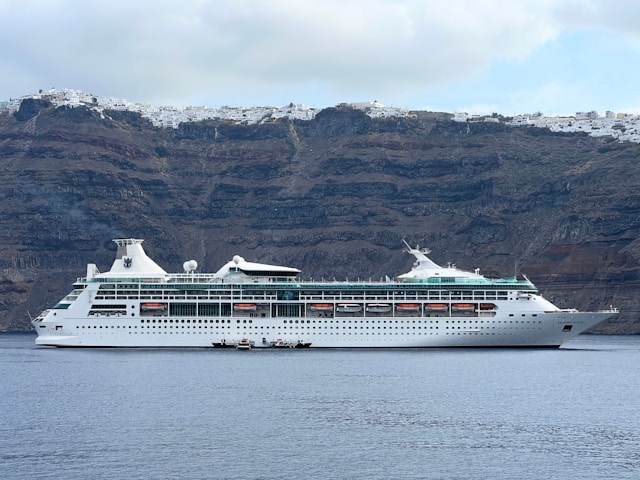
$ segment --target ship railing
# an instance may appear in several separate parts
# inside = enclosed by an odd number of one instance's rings
[[[76,283],[85,283],[89,282],[96,283],[143,283],[147,284],[156,283],[158,284],[167,283],[166,278],[152,277],[119,277],[97,278],[92,278],[88,281],[86,277],[79,277]]]
[[[482,282],[470,281],[462,283],[443,283],[417,282],[388,283],[383,281],[379,282],[373,281],[365,281],[329,282],[321,282],[314,280],[299,280],[296,285],[302,288],[310,288],[340,290],[356,290],[363,287],[374,289],[383,289],[388,291],[401,290],[405,290],[415,288],[421,291],[432,290],[455,290],[459,289],[472,290],[474,289],[491,291],[496,290],[509,290],[516,289],[530,294],[538,291],[534,284],[528,281],[519,280],[511,283],[497,282],[492,282],[486,283]]]
[[[559,312],[564,313],[579,313],[581,312],[577,309],[573,308],[564,308],[553,311],[545,311],[545,313],[555,313]],[[608,309],[598,310],[594,313],[619,313],[619,312],[618,308],[611,306]]]

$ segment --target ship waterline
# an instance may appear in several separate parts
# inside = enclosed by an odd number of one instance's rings
[[[32,323],[37,333],[36,345],[62,347],[235,347],[242,341],[251,342],[252,348],[273,348],[278,345],[335,348],[506,347],[558,347],[576,335],[617,314],[615,308],[594,312],[580,312],[574,309],[560,309],[544,298],[527,278],[492,279],[451,266],[441,267],[428,257],[428,250],[405,246],[416,259],[411,271],[385,282],[320,282],[299,280],[299,269],[249,262],[237,255],[215,273],[196,273],[197,263],[193,260],[184,263],[184,273],[168,273],[147,256],[142,247],[142,239],[114,239],[118,247],[115,260],[109,272],[100,273],[94,264],[87,265],[87,275],[74,283],[72,291],[53,307],[41,313]]]

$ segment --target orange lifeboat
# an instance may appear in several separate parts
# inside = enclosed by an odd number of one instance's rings
[[[420,307],[420,304],[414,303],[400,303],[396,305],[397,310],[406,312],[413,311],[418,311]]]
[[[480,303],[479,307],[481,311],[482,310],[493,310],[497,308],[495,304],[491,303]]]
[[[452,311],[474,311],[475,307],[475,305],[474,304],[466,303],[454,303],[456,304],[452,304]]]
[[[430,311],[447,311],[448,309],[448,305],[443,303],[430,303],[425,305],[425,308]]]
[[[236,303],[238,304],[234,304],[234,310],[239,311],[255,311],[257,307],[256,304],[244,303]]]
[[[145,303],[141,303],[140,308],[142,311],[160,311],[165,309],[166,305],[163,303],[158,303],[149,302]]]
[[[327,303],[315,303],[310,305],[310,310],[315,311],[332,311],[333,309],[333,304]]]

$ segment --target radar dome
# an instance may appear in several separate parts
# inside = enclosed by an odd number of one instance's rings
[[[236,265],[245,260],[244,259],[244,258],[238,255],[236,255],[233,257],[233,261]]]
[[[196,260],[190,260],[185,262],[184,261],[183,268],[186,273],[192,273],[196,270],[198,265]]]

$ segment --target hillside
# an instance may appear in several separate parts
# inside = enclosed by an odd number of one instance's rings
[[[622,310],[618,318],[595,331],[614,333],[640,333],[638,289],[640,274],[640,197],[635,186],[640,173],[640,144],[577,133],[556,133],[540,128],[514,128],[501,123],[453,122],[450,115],[418,112],[405,117],[375,118],[348,107],[321,110],[312,120],[277,119],[267,124],[243,125],[220,119],[181,124],[178,128],[158,128],[138,113],[54,105],[45,100],[24,100],[17,112],[0,114],[0,199],[0,330],[30,330],[28,317],[57,302],[92,261],[105,271],[111,264],[115,250],[112,237],[144,237],[146,252],[168,271],[180,271],[183,261],[196,258],[202,271],[213,271],[237,253],[250,260],[300,267],[303,278],[379,278],[408,271],[413,259],[402,252],[402,238],[432,249],[432,259],[493,276],[527,275],[549,299],[566,308],[597,309],[613,305]]]

